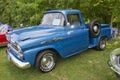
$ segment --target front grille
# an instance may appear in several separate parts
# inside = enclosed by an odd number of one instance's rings
[[[15,44],[13,44],[9,43],[8,46],[8,48],[12,50],[15,54],[20,55],[22,54],[18,52],[20,51],[19,50]]]
[[[120,55],[117,55],[117,57],[116,62],[119,67],[120,67]]]
[[[15,44],[11,44],[11,45],[16,51],[20,51],[19,50]]]

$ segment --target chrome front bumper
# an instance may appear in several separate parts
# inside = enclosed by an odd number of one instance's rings
[[[22,69],[30,68],[31,66],[32,65],[28,62],[23,62],[18,59],[7,49],[7,52],[8,60],[12,61],[16,66]]]
[[[119,72],[120,69],[115,68],[111,63],[109,60],[107,63],[110,69],[114,71],[115,72],[120,75],[120,70]]]

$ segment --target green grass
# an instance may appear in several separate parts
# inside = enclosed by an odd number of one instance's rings
[[[120,38],[114,40],[110,40],[107,44],[107,49],[103,51],[97,51],[93,49],[88,49],[87,51],[83,52],[80,54],[64,59],[63,59],[59,57],[58,58],[57,64],[54,70],[48,73],[45,73],[39,72],[34,68],[36,67],[32,67],[28,69],[24,70],[18,68],[13,64],[7,60],[6,53],[6,47],[2,48],[0,48],[0,80],[120,80],[119,78],[117,78],[113,71],[111,71],[107,65],[107,60],[109,60],[109,56],[110,52],[118,47],[120,47]]]

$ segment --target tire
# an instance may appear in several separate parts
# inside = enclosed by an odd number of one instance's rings
[[[54,68],[56,64],[56,53],[54,51],[50,50],[46,50],[41,52],[40,52],[38,56],[37,55],[36,64],[36,68],[40,71],[44,72],[48,72],[54,69]]]
[[[92,21],[91,21],[89,25],[89,29],[90,37],[96,37],[100,34],[101,28],[100,24],[99,24],[98,20],[94,20]]]
[[[119,74],[115,72],[116,76],[119,78],[120,78],[120,74]]]
[[[106,44],[107,38],[101,38],[99,42],[98,46],[96,46],[96,49],[100,51],[105,50],[106,46]]]

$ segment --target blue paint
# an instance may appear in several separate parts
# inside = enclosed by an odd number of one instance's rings
[[[12,39],[14,41],[18,44],[19,44],[23,52],[24,57],[25,58],[21,61],[30,62],[31,66],[32,65],[35,63],[36,57],[39,52],[46,49],[52,49],[56,50],[61,57],[65,58],[84,51],[88,49],[88,48],[92,48],[98,45],[99,41],[101,37],[107,37],[109,40],[111,37],[111,29],[110,29],[108,24],[102,24],[101,27],[101,31],[99,35],[100,36],[94,37],[96,38],[91,38],[89,34],[89,32],[88,25],[84,23],[82,15],[80,11],[78,10],[50,10],[52,11],[48,11],[44,14],[51,13],[56,13],[58,12],[63,14],[64,16],[66,25],[64,26],[60,26],[46,25],[40,25],[23,28],[14,30],[13,32],[7,35],[7,38],[11,38],[9,37],[13,36]],[[68,23],[67,16],[69,14],[76,14],[76,12],[79,16],[81,24],[78,26],[71,27],[68,25],[66,24]],[[15,53],[10,50],[10,52],[14,54]],[[11,44],[12,42],[8,39]],[[14,56],[18,58],[15,54]],[[58,23],[56,24],[58,25]]]

